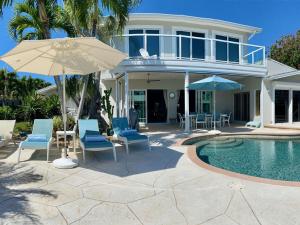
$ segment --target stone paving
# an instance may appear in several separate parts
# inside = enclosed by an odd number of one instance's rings
[[[239,179],[208,171],[195,165],[185,154],[186,147],[173,145],[180,139],[188,136],[175,129],[170,130],[159,129],[162,131],[147,131],[151,138],[152,151],[150,153],[143,144],[139,144],[130,146],[131,153],[127,156],[123,146],[117,146],[118,162],[114,162],[111,151],[87,154],[87,163],[70,170],[61,170],[53,168],[52,164],[44,161],[46,157],[45,151],[37,151],[25,150],[21,158],[23,162],[15,165],[16,154],[14,153],[4,160],[0,160],[0,224],[36,224],[109,225],[182,225],[186,224],[195,225],[281,225],[300,224],[300,189],[296,187],[286,187],[253,182]],[[54,144],[50,155],[52,160],[59,156]]]

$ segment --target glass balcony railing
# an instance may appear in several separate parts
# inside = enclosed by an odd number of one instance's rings
[[[191,36],[179,35],[157,34],[147,34],[129,34],[118,36],[114,36],[111,41],[112,46],[128,54],[129,58],[133,60],[140,59],[178,60],[201,61],[219,63],[247,65],[266,66],[265,47],[263,46],[248,44],[239,42],[239,40],[234,38],[229,38],[229,40],[223,40],[220,38],[208,38]]]

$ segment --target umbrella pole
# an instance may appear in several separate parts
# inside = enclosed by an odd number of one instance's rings
[[[213,105],[214,108],[214,112],[213,116],[214,122],[214,130],[216,130],[216,105],[215,92],[216,92],[214,89],[213,94],[214,107]]]
[[[64,72],[63,74],[63,111],[62,115],[63,119],[64,131],[64,146],[63,150],[62,157],[53,161],[54,167],[62,169],[68,169],[73,168],[77,166],[77,164],[76,160],[70,159],[72,158],[67,157],[67,153],[66,134],[66,124],[67,120],[66,113],[66,97],[65,84],[66,76]]]
[[[66,115],[66,76],[67,75],[63,74],[63,118],[64,134],[64,145],[63,154],[63,158],[66,158],[67,156],[67,145],[66,140],[67,142],[66,137],[66,124],[67,120]]]

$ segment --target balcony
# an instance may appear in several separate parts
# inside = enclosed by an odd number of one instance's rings
[[[242,43],[236,38],[229,38],[226,40],[222,40],[222,36],[216,35],[216,38],[210,38],[190,36],[180,35],[158,34],[144,34],[129,34],[117,36],[114,37],[111,42],[112,46],[128,54],[128,60],[122,64],[131,65],[148,65],[152,64],[159,65],[167,65],[171,63],[174,65],[198,66],[210,68],[229,68],[237,70],[245,68],[249,71],[257,71],[260,73],[265,72],[266,65],[265,50],[264,46]],[[156,55],[158,57],[152,57],[148,58],[142,57],[139,51],[142,47],[148,52],[150,56]]]

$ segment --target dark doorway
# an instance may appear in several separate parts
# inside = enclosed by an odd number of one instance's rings
[[[166,122],[167,118],[167,111],[165,99],[163,90],[147,90],[147,99],[148,119],[148,123],[162,123]]]
[[[243,93],[238,93],[234,94],[234,120],[239,121],[249,121],[250,117],[250,93],[248,92],[241,92]]]
[[[196,103],[195,105],[196,99],[196,91],[194,90],[189,90],[189,109],[190,113],[196,112]],[[185,111],[185,101],[184,90],[180,90],[180,94],[178,102],[177,113],[181,113],[179,114],[184,115]]]
[[[275,90],[275,123],[284,123],[288,122],[288,118],[289,98],[289,90]]]

